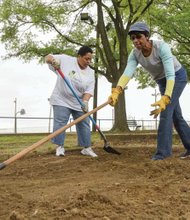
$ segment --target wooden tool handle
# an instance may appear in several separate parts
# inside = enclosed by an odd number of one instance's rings
[[[106,102],[92,110],[92,111],[86,113],[80,117],[68,124],[52,133],[47,136],[43,138],[37,142],[26,148],[21,151],[7,160],[1,163],[0,164],[0,170],[4,168],[8,165],[24,156],[30,152],[48,141],[54,137],[65,131],[65,130],[78,123],[87,117],[92,114],[109,104],[109,101]]]

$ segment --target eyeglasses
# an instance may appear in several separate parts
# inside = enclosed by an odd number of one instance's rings
[[[130,38],[133,42],[135,39],[140,39],[142,36],[142,34],[134,34],[136,35],[131,35]]]

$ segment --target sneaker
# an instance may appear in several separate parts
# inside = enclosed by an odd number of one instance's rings
[[[56,149],[56,156],[64,156],[65,154],[65,150],[63,146],[58,146]]]
[[[190,151],[187,150],[187,151],[183,153],[180,155],[180,159],[185,159],[190,158]]]
[[[154,161],[159,160],[164,160],[161,158],[153,157],[150,159]]]
[[[94,153],[94,152],[91,147],[86,147],[88,148],[83,148],[85,149],[81,150],[81,154],[88,156],[94,157],[98,157],[98,155]]]

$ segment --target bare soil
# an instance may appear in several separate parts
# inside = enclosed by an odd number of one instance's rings
[[[155,161],[149,160],[155,149],[155,144],[129,143],[117,143],[114,147],[121,152],[121,156],[106,153],[102,148],[102,142],[94,143],[94,150],[99,155],[98,159],[80,155],[80,150],[68,150],[65,157],[56,157],[54,152],[45,153],[33,152],[16,161],[0,171],[0,219],[4,220],[8,219],[13,220],[35,219],[40,220],[67,220],[74,219],[78,220],[83,219],[121,220],[132,219],[139,220],[174,219],[186,220],[190,219],[190,160],[181,160],[178,156],[183,150],[182,146],[178,145],[173,147],[173,156],[163,161]]]

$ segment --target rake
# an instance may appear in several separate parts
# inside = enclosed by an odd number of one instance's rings
[[[96,123],[94,119],[89,115],[88,118],[89,116],[89,118],[95,126],[101,136],[104,141],[104,145],[103,149],[107,152],[109,153],[116,154],[120,155],[121,153],[116,150],[112,147],[110,146],[107,140],[105,135],[102,132],[99,127]],[[73,94],[76,98],[81,106],[81,107],[84,112],[84,107],[85,107],[83,103],[78,96],[74,90],[72,86],[66,78],[64,74],[60,69],[56,69],[57,72],[63,79],[72,92]]]

